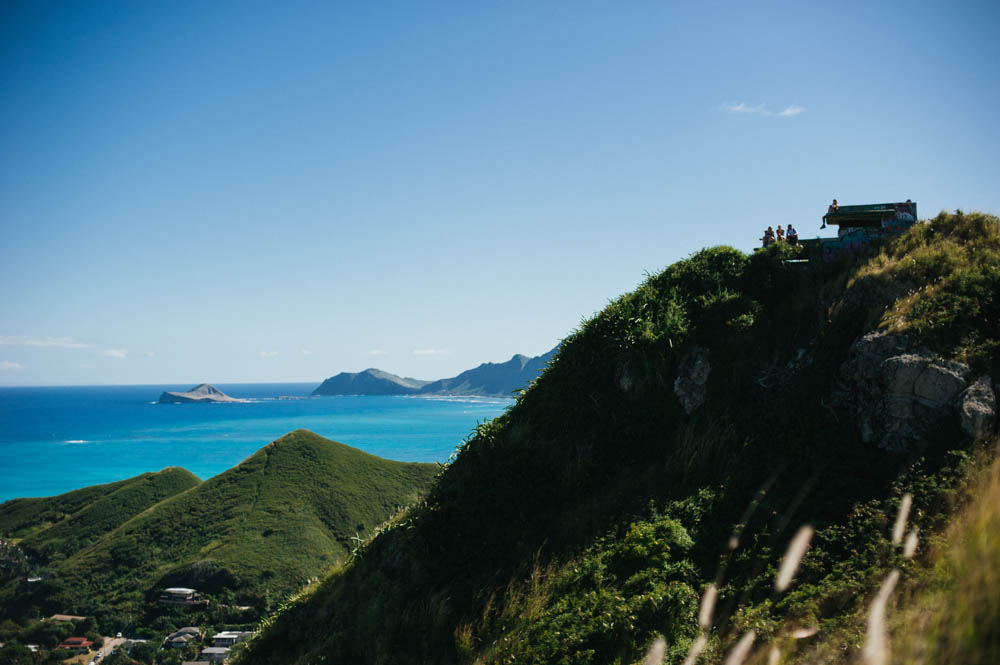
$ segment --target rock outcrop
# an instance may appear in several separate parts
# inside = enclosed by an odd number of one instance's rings
[[[707,393],[707,384],[711,369],[707,348],[695,347],[685,357],[680,363],[679,374],[674,383],[674,392],[683,407],[686,414],[690,415],[704,403]]]
[[[991,377],[987,376],[981,376],[962,393],[960,404],[960,421],[962,429],[970,436],[977,439],[983,439],[993,431],[997,418],[997,400]]]
[[[905,452],[928,433],[929,429],[944,418],[955,415],[959,417],[963,429],[968,435],[979,438],[991,431],[996,419],[996,401],[989,377],[972,380],[972,372],[968,365],[936,356],[928,350],[913,344],[903,335],[881,332],[871,332],[861,337],[851,346],[849,359],[840,368],[840,385],[833,404],[847,410],[857,422],[863,440],[889,450]]]
[[[166,392],[162,393],[159,399],[159,403],[200,403],[223,402],[229,403],[240,402],[246,402],[247,400],[230,397],[210,384],[201,384],[186,392]]]

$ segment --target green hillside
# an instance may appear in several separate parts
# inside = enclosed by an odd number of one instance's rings
[[[168,497],[198,485],[201,481],[185,469],[171,467],[156,473],[151,472],[113,483],[88,487],[52,497],[14,499],[0,505],[0,534],[6,534],[25,549],[49,558],[59,554],[66,557],[134,516]]]
[[[942,214],[900,236],[833,262],[787,263],[800,250],[780,244],[749,257],[726,246],[705,250],[654,275],[568,336],[548,368],[504,415],[476,429],[424,502],[367,544],[358,556],[270,618],[242,658],[242,663],[637,663],[656,636],[667,638],[667,662],[680,662],[699,635],[699,600],[710,582],[719,588],[718,605],[706,621],[704,661],[716,662],[751,629],[758,645],[778,641],[794,626],[812,626],[843,641],[837,658],[855,659],[862,641],[866,607],[893,566],[911,574],[929,560],[905,561],[889,536],[902,495],[912,495],[909,526],[918,526],[925,539],[939,533],[965,497],[965,483],[996,454],[986,439],[995,422],[975,418],[975,395],[994,395],[990,377],[1000,377],[1000,221],[989,215]],[[776,592],[774,575],[791,538],[806,523],[816,530],[791,590]]]
[[[431,464],[410,464],[383,460],[301,429],[274,441],[237,466],[142,512],[65,560],[51,561],[47,570],[53,575],[31,592],[16,594],[18,605],[112,619],[129,616],[136,618],[155,614],[155,599],[163,587],[192,586],[212,598],[254,606],[260,611],[277,602],[328,567],[346,558],[356,542],[402,507],[416,501],[431,483],[439,467]]]

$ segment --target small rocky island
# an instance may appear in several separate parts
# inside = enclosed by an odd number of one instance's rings
[[[163,392],[159,399],[159,403],[197,403],[220,402],[245,402],[249,400],[230,397],[210,384],[201,384],[186,392]]]

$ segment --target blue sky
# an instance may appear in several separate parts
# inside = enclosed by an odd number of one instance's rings
[[[915,199],[922,217],[958,208],[999,213],[1000,4],[992,3],[551,3],[261,3],[243,2],[5,2],[0,8],[0,368],[0,385],[310,381],[371,366],[425,379],[447,377],[481,362],[544,353],[593,313],[652,273],[708,245],[727,244],[750,251],[764,226],[793,222],[804,237],[814,236],[831,197],[845,204]]]

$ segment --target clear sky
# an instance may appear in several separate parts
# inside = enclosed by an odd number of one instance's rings
[[[483,362],[544,353],[612,298],[635,287],[645,276],[705,246],[726,244],[750,251],[765,226],[794,222],[803,237],[814,237],[831,197],[845,204],[914,199],[922,217],[957,208],[1000,213],[1000,3],[564,2],[54,2],[5,0],[0,15],[0,385],[310,381],[371,366],[427,380],[446,377]]]

